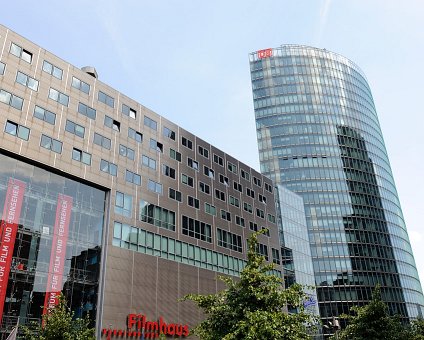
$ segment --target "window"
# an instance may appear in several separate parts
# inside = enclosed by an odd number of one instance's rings
[[[262,225],[261,230],[264,230],[264,235],[270,237],[270,235],[269,228],[267,228],[263,226]]]
[[[35,79],[19,71],[18,70],[16,77],[16,82],[31,89],[31,90],[38,91],[38,88],[39,82]]]
[[[214,175],[214,170],[213,170],[206,166],[204,166],[204,175],[205,175],[213,179],[215,178]]]
[[[182,137],[182,145],[190,149],[192,149],[192,141],[184,137]]]
[[[166,137],[171,139],[175,141],[176,137],[176,135],[174,131],[166,127],[163,127],[163,135]]]
[[[253,183],[258,186],[260,187],[262,186],[262,182],[261,179],[258,178],[254,176],[253,179]]]
[[[239,200],[239,199],[235,197],[230,195],[229,197],[229,201],[230,205],[232,205],[236,207],[240,207]]]
[[[180,202],[182,202],[182,196],[181,192],[176,190],[172,188],[169,188],[169,198],[176,200]]]
[[[264,183],[265,189],[266,190],[271,193],[273,192],[272,187],[273,186],[267,183]]]
[[[260,218],[264,219],[264,211],[262,209],[256,208],[256,216],[260,217]]]
[[[38,106],[35,106],[33,114],[33,116],[48,123],[53,125],[55,124],[56,114],[53,113],[45,109]]]
[[[8,120],[6,122],[5,128],[5,132],[11,135],[16,136],[21,139],[28,141],[30,133],[29,129],[23,126]]]
[[[162,184],[161,184],[150,179],[148,181],[148,190],[149,190],[158,194],[162,194],[163,191]]]
[[[108,95],[101,91],[99,91],[98,94],[98,101],[99,101],[107,105],[112,108],[114,108],[114,98]]]
[[[170,156],[171,158],[176,160],[180,162],[181,162],[181,153],[178,152],[171,148],[170,149]]]
[[[243,192],[242,187],[243,186],[235,181],[233,183],[233,188],[238,191],[241,192]]]
[[[258,227],[257,223],[251,222],[250,220],[249,225],[249,229],[256,232],[258,231]]]
[[[128,158],[129,159],[134,160],[135,156],[135,154],[134,150],[130,148],[125,146],[125,145],[120,144],[119,147],[119,153],[120,155]]]
[[[256,250],[258,254],[264,256],[267,261],[268,261],[268,247],[265,245],[259,243],[257,244],[257,248]]]
[[[224,163],[223,158],[215,154],[213,156],[213,161],[221,166],[224,166]]]
[[[85,128],[84,127],[69,120],[66,121],[65,129],[66,131],[71,133],[81,138],[84,138],[85,130]]]
[[[175,231],[175,212],[147,202],[140,199],[140,214],[139,219],[144,222],[166,229],[173,231]]]
[[[154,130],[157,131],[157,122],[154,120],[146,116],[144,116],[144,125],[149,127]]]
[[[250,181],[250,174],[244,170],[242,169],[240,170],[241,174],[241,177],[248,181]]]
[[[216,207],[210,204],[205,202],[205,212],[211,215],[217,216],[216,215]]]
[[[274,215],[270,214],[268,214],[268,221],[272,223],[276,223],[276,220]]]
[[[131,128],[128,128],[128,137],[134,140],[139,143],[141,143],[143,138],[143,135],[135,130]]]
[[[87,165],[91,165],[91,154],[85,152],[76,148],[73,148],[72,157],[72,159],[83,163]]]
[[[187,159],[187,165],[192,168],[196,170],[199,170],[199,166],[198,162],[189,157]]]
[[[243,206],[244,210],[250,213],[253,213],[252,206],[252,205],[245,202],[244,201]]]
[[[241,236],[232,233],[221,229],[217,227],[217,236],[218,246],[225,248],[227,248],[238,252],[242,252],[242,240]]]
[[[139,186],[141,185],[141,176],[133,172],[126,169],[125,179],[126,181],[127,182],[135,184]]]
[[[142,162],[143,166],[145,166],[150,168],[154,170],[156,170],[156,160],[145,155],[143,155],[142,158]]]
[[[71,86],[83,92],[84,93],[89,94],[90,90],[90,85],[87,83],[75,77],[73,77]]]
[[[0,90],[0,102],[2,102],[6,104],[19,110],[22,110],[23,103],[23,99],[17,96],[12,94],[9,92],[4,90]]]
[[[204,157],[207,158],[209,158],[209,151],[205,148],[199,145],[198,148],[198,153]]]
[[[199,209],[200,205],[200,204],[199,200],[193,197],[188,195],[187,198],[187,203],[188,205],[197,209]]]
[[[257,196],[259,196],[258,199],[260,202],[266,204],[267,202],[266,197],[260,194]]]
[[[236,216],[235,221],[236,219],[236,224],[240,226],[245,227],[245,222],[244,218],[241,217],[236,215],[235,218]]]
[[[255,197],[255,192],[251,189],[250,188],[246,188],[246,192],[247,196],[248,196],[254,199]]]
[[[33,54],[30,52],[24,49],[20,46],[14,43],[11,43],[10,52],[12,54],[29,63],[31,63]]]
[[[225,197],[225,193],[217,189],[215,189],[215,197],[220,200],[225,201],[226,201]]]
[[[102,147],[108,150],[112,149],[111,148],[111,140],[108,138],[97,133],[94,133],[93,143]]]
[[[128,217],[132,217],[132,196],[127,194],[116,191],[115,206],[115,213],[118,214]]]
[[[78,105],[78,112],[91,119],[96,119],[96,110],[80,102]]]
[[[45,135],[42,135],[40,141],[40,146],[44,148],[52,151],[56,153],[61,154],[62,152],[62,142],[61,142],[58,140],[52,138]]]
[[[4,75],[5,67],[6,65],[4,63],[0,62],[0,75]]]
[[[209,195],[210,193],[210,186],[204,183],[199,181],[199,190],[204,193]]]
[[[225,176],[221,174],[219,174],[219,181],[225,185],[227,188],[229,185],[229,181],[228,177]]]
[[[117,175],[117,165],[108,161],[101,159],[100,166],[100,170],[103,172],[109,173],[111,175],[116,177]]]
[[[65,95],[67,94],[62,93],[59,91],[52,88],[50,88],[48,97],[53,100],[67,107],[69,102],[69,96]]]
[[[228,170],[232,172],[237,174],[237,166],[230,162],[228,162],[227,165]]]
[[[280,262],[280,257],[279,250],[277,249],[272,248],[272,251],[273,263],[280,265],[281,261]]]
[[[222,209],[220,210],[221,214],[221,218],[223,219],[231,222],[231,213],[226,211]]]
[[[104,121],[104,125],[114,130],[115,131],[119,132],[120,130],[120,122],[117,121],[106,115],[105,116]]]
[[[122,104],[122,113],[127,116],[131,118],[136,119],[136,114],[137,114],[136,110],[135,110],[124,104]]]
[[[193,178],[187,175],[183,174],[181,174],[181,181],[182,183],[187,185],[191,187],[194,187],[194,182]]]
[[[44,60],[42,68],[44,72],[45,72],[55,77],[56,78],[61,80],[63,75],[63,71],[61,68],[57,67],[45,60]]]
[[[204,241],[211,243],[212,242],[211,233],[211,225],[205,223],[188,217],[183,215],[182,218],[182,233],[185,235]]]
[[[176,175],[175,169],[171,167],[164,164],[162,164],[162,171],[164,175],[173,178],[174,180]]]
[[[163,144],[158,142],[154,139],[151,138],[150,141],[150,148],[158,152],[163,153]]]

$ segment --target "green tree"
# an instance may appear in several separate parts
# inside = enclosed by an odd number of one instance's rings
[[[424,319],[422,318],[415,320],[411,323],[411,335],[410,340],[424,340]]]
[[[74,313],[67,306],[66,300],[62,293],[59,297],[59,303],[47,313],[43,317],[43,324],[33,322],[28,326],[22,326],[21,328],[26,340],[95,340],[95,329],[89,327],[90,321],[88,315],[84,319],[78,318],[74,319]]]
[[[310,331],[312,326],[317,323],[317,319],[304,311],[303,304],[307,296],[300,285],[296,284],[289,288],[284,290],[282,280],[278,277],[270,274],[274,264],[266,264],[263,256],[257,255],[257,235],[262,232],[252,234],[249,240],[247,265],[243,269],[239,280],[234,280],[229,277],[219,277],[228,287],[217,294],[204,295],[192,294],[185,296],[183,300],[192,300],[203,310],[206,318],[193,329],[194,334],[203,340],[214,340],[218,339],[229,340],[243,339],[250,340],[272,339],[277,340],[293,340],[310,339]],[[290,314],[285,311],[287,305],[298,308],[298,314]]]
[[[399,318],[395,316],[390,316],[386,303],[382,300],[379,286],[377,286],[373,292],[372,299],[367,305],[360,307],[356,306],[351,308],[352,315],[342,315],[341,318],[347,320],[348,324],[346,328],[336,333],[333,339],[348,340],[362,340],[366,339],[379,340],[405,340],[410,339],[410,333],[408,329],[403,326]]]

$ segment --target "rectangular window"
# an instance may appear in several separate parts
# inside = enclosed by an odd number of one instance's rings
[[[61,154],[62,152],[62,142],[59,141],[43,134],[41,137],[40,142],[40,146],[44,148],[52,151],[56,153]]]
[[[39,82],[35,79],[19,71],[18,70],[16,77],[16,82],[24,86],[25,86],[34,91],[38,91]]]
[[[42,68],[44,72],[45,72],[55,77],[56,78],[61,80],[63,75],[63,71],[61,68],[57,67],[45,60],[44,60]]]
[[[163,191],[163,189],[162,184],[159,183],[150,179],[148,181],[148,190],[149,190],[158,194],[162,195]]]
[[[199,145],[198,148],[198,153],[204,157],[207,158],[209,158],[209,153],[208,149],[205,148]]]
[[[78,112],[87,117],[94,120],[95,118],[96,120],[96,110],[80,102],[79,101],[78,108]]]
[[[115,206],[115,213],[121,215],[128,217],[132,217],[132,204],[133,200],[132,196],[127,194],[116,191]]]
[[[268,221],[272,223],[276,223],[276,220],[274,215],[270,214],[266,215],[268,216]]]
[[[69,96],[55,89],[51,88],[50,88],[48,97],[53,100],[67,107],[69,103]]]
[[[199,200],[193,197],[188,195],[187,198],[187,203],[188,205],[197,209],[201,208],[200,207],[200,203]]]
[[[251,222],[250,220],[249,225],[249,229],[256,232],[258,231],[258,227],[257,223]]]
[[[50,124],[55,125],[56,114],[53,113],[45,109],[38,106],[35,106],[33,114],[33,116]]]
[[[209,195],[210,193],[210,186],[204,183],[199,181],[199,190],[204,193]]]
[[[239,199],[235,197],[230,195],[229,197],[229,201],[230,205],[232,205],[236,207],[240,207]]]
[[[172,178],[175,179],[176,173],[175,169],[171,167],[164,164],[162,164],[162,171],[164,175]]]
[[[141,143],[143,138],[143,135],[135,130],[131,128],[128,128],[128,137],[134,140],[139,143]]]
[[[259,202],[266,204],[267,202],[266,197],[260,194],[259,193],[258,198]]]
[[[157,122],[154,120],[146,116],[144,116],[144,125],[149,127],[154,130],[157,131]]]
[[[69,120],[66,121],[65,129],[66,131],[71,133],[81,138],[84,138],[85,130],[85,128],[84,127]]]
[[[216,198],[225,202],[226,201],[225,197],[225,193],[217,189],[215,189],[215,198]]]
[[[260,218],[264,219],[264,211],[262,209],[256,208],[256,216],[260,217]]]
[[[140,199],[140,214],[139,219],[143,222],[151,224],[168,230],[175,231],[176,222],[175,219],[175,212],[147,202]]]
[[[114,98],[101,91],[99,91],[98,94],[98,101],[99,101],[107,105],[112,108],[114,108]]]
[[[4,75],[5,70],[5,66],[7,66],[2,62],[0,62],[0,75]]]
[[[264,230],[264,235],[270,237],[270,234],[269,229],[263,226],[262,225],[261,230]]]
[[[182,196],[181,192],[176,190],[172,188],[169,188],[169,198],[173,199],[177,201],[182,202]]]
[[[213,156],[213,161],[221,166],[224,166],[224,163],[223,158],[215,154]]]
[[[165,137],[170,138],[170,139],[175,141],[176,137],[176,135],[174,131],[166,127],[163,127],[163,134]]]
[[[9,92],[4,90],[0,90],[0,102],[4,103],[19,110],[22,110],[23,103],[23,99]]]
[[[117,121],[106,115],[105,116],[104,121],[104,125],[114,130],[115,131],[119,132],[120,130],[120,122]]]
[[[163,153],[163,144],[159,142],[158,142],[154,139],[151,138],[150,141],[150,148],[158,152]]]
[[[241,174],[241,177],[248,181],[250,181],[250,174],[244,170],[242,169],[240,170]]]
[[[72,77],[72,84],[71,86],[83,92],[84,93],[89,94],[90,90],[90,85],[87,83],[75,77]]]
[[[265,190],[271,193],[273,192],[272,187],[273,186],[267,183],[264,183]]]
[[[257,248],[256,250],[258,254],[264,256],[266,261],[268,261],[269,257],[268,259],[268,247],[265,245],[259,243],[257,244]]]
[[[248,196],[254,199],[255,197],[255,192],[251,189],[250,188],[246,188],[246,192],[247,196]]]
[[[242,252],[242,240],[241,236],[232,233],[221,229],[217,227],[217,236],[218,246],[229,249],[239,252]]]
[[[183,215],[182,218],[182,233],[185,235],[204,241],[211,243],[212,242],[211,233],[211,225],[208,224],[191,218]]]
[[[252,206],[252,205],[245,202],[243,202],[243,209],[248,212],[251,213],[253,213]]]
[[[85,152],[76,148],[73,148],[72,157],[72,159],[85,164],[87,165],[91,165],[91,154]]]
[[[226,211],[222,209],[220,210],[221,216],[222,220],[223,219],[231,222],[231,213]]]
[[[258,186],[260,187],[262,186],[262,182],[261,179],[258,178],[254,176],[253,179],[253,183]]]
[[[130,148],[125,146],[125,145],[120,144],[119,147],[119,154],[122,156],[126,157],[131,160],[134,160],[135,158],[135,154],[134,150]]]
[[[241,192],[243,192],[242,187],[243,186],[235,181],[233,183],[233,188],[238,191]]]
[[[227,162],[227,166],[228,170],[232,172],[237,174],[237,166],[230,162]]]
[[[181,153],[178,152],[171,148],[170,149],[170,158],[174,159],[180,162],[181,162]]]
[[[10,53],[27,62],[30,63],[32,62],[32,58],[33,54],[30,52],[24,49],[20,46],[14,43],[11,43],[10,52]]]
[[[6,122],[5,129],[4,131],[9,134],[17,137],[23,140],[28,141],[30,133],[30,130],[26,127],[18,124],[8,120]]]
[[[154,170],[156,170],[156,160],[145,155],[143,155],[142,158],[142,162],[143,166],[145,166]]]
[[[111,175],[116,177],[117,175],[117,165],[108,161],[101,159],[100,166],[100,170],[103,172],[109,173]]]
[[[182,145],[188,148],[188,149],[192,149],[193,145],[192,147],[192,141],[184,137],[182,137]]]
[[[211,215],[217,216],[216,215],[216,207],[210,204],[205,202],[205,212]]]
[[[245,222],[244,218],[241,217],[236,215],[235,218],[236,216],[235,221],[236,219],[236,224],[240,226],[245,227]]]
[[[122,104],[122,113],[127,116],[131,118],[136,119],[136,114],[137,114],[136,110],[135,110],[124,104]]]
[[[213,179],[215,178],[214,175],[214,170],[213,170],[210,168],[206,166],[204,166],[204,175],[208,176],[208,177]]]
[[[198,171],[199,170],[199,166],[198,162],[189,157],[187,157],[187,165],[192,168]]]
[[[141,185],[141,177],[140,175],[133,172],[127,169],[126,170],[125,178],[126,182],[127,182],[135,184],[139,186]]]
[[[277,249],[272,248],[272,251],[273,263],[280,265],[281,261],[280,262],[280,257],[279,250]]]
[[[111,140],[108,138],[97,133],[94,133],[93,143],[102,147],[108,150],[112,149],[111,148]]]
[[[181,174],[181,181],[182,183],[187,185],[191,187],[194,187],[194,182],[193,178],[187,175],[183,174]]]
[[[219,174],[219,181],[227,187],[229,186],[229,181],[228,177],[225,176],[221,174]]]

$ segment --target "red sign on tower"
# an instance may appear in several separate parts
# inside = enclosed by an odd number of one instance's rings
[[[272,48],[267,48],[269,49],[265,49],[257,51],[258,60],[259,59],[261,59],[271,57],[273,55],[273,51]]]

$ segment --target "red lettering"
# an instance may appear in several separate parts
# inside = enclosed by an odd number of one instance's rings
[[[167,331],[168,335],[175,335],[175,324],[168,324],[168,326]]]
[[[159,322],[159,328],[160,334],[165,334],[166,336],[167,330],[167,324],[164,322],[162,317],[160,317]]]
[[[183,330],[183,335],[184,337],[189,335],[189,330],[188,325],[184,325]]]
[[[134,325],[135,325],[137,321],[136,318],[136,314],[129,314],[127,318],[127,327],[128,329],[132,329]]]

